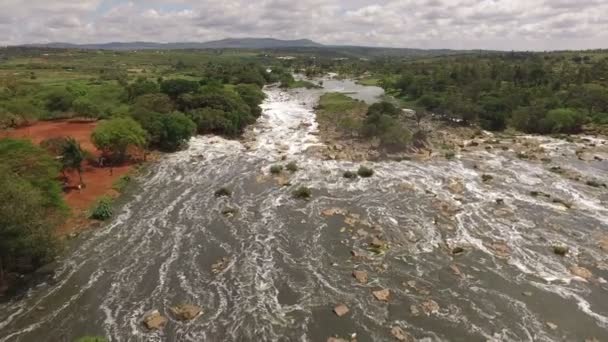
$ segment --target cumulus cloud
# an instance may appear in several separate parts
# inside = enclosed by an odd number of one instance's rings
[[[326,0],[164,0],[27,0],[0,0],[0,45],[49,42],[95,43],[114,41],[147,41],[166,42],[203,41],[232,37],[271,37],[285,39],[308,38],[327,44],[428,48],[527,50],[608,48],[608,1],[604,0]]]

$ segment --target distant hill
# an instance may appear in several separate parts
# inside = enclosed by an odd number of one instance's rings
[[[194,42],[163,43],[143,42],[115,42],[99,44],[74,44],[66,43],[30,44],[24,46],[29,47],[71,49],[115,50],[125,51],[123,50],[166,50],[189,49],[267,49],[286,48],[323,47],[323,45],[307,39],[293,40],[282,40],[270,38],[230,38],[220,40],[200,43]]]

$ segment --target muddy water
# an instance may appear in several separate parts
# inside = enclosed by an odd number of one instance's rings
[[[0,341],[72,341],[81,335],[105,335],[113,341],[324,341],[331,336],[350,338],[355,333],[358,341],[391,341],[391,327],[400,327],[416,338],[431,341],[580,341],[594,337],[601,341],[608,340],[608,254],[597,246],[600,237],[608,233],[607,190],[590,187],[548,171],[544,164],[517,159],[513,151],[467,153],[452,160],[387,162],[369,163],[377,173],[370,179],[345,180],[342,171],[359,167],[347,162],[317,160],[306,154],[307,148],[319,144],[312,108],[321,91],[284,92],[268,88],[263,116],[242,143],[215,137],[193,138],[189,149],[166,157],[141,178],[130,200],[111,223],[82,240],[67,257],[53,279],[29,292],[27,298],[0,305]],[[576,144],[547,139],[545,143],[557,165],[576,167],[579,172],[608,183],[608,164],[601,161],[581,162],[575,157]],[[269,174],[269,167],[283,158],[298,163],[300,170],[290,177],[291,185],[281,187]],[[177,322],[169,312],[169,306],[185,302],[203,306],[205,313],[190,323]],[[146,332],[140,323],[143,313],[155,308],[170,318],[163,332]],[[301,184],[312,188],[313,195],[310,201],[292,199],[291,192]],[[368,250],[372,234],[378,234],[390,247],[379,254]],[[542,196],[531,196],[530,191],[541,191],[574,204],[571,209]],[[571,266],[585,266],[593,275],[588,280],[572,275]],[[382,288],[391,289],[389,303],[377,301],[371,292]],[[324,210],[335,207],[347,210],[351,218],[321,215]],[[369,283],[360,285],[351,275],[354,269],[368,271]],[[558,243],[572,248],[566,257],[555,256],[550,247]],[[345,303],[351,311],[340,319],[331,310],[338,303]],[[231,198],[216,198],[213,192],[223,185],[234,191]],[[447,190],[451,179],[462,179],[464,189]],[[225,268],[213,273],[213,264],[226,256]],[[232,218],[221,214],[228,208],[238,211]],[[464,247],[464,252],[452,256],[453,247]],[[493,175],[493,180],[483,183],[481,174]],[[351,251],[364,256],[352,259]]]

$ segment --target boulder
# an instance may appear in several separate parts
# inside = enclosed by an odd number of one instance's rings
[[[334,306],[333,312],[339,317],[341,317],[347,314],[349,311],[348,307],[344,304],[338,304],[335,308]]]
[[[178,305],[171,308],[171,311],[178,320],[185,321],[193,320],[194,319],[203,313],[202,309],[196,305],[186,304],[181,304],[183,305]]]
[[[142,321],[145,326],[150,330],[160,330],[164,328],[168,321],[166,317],[162,316],[158,310],[151,310],[144,314]]]
[[[383,290],[374,291],[372,292],[375,298],[380,301],[388,302],[390,297],[390,290],[388,289],[381,289]]]
[[[364,284],[368,282],[368,276],[367,272],[363,271],[355,270],[352,274],[353,276],[359,283]]]

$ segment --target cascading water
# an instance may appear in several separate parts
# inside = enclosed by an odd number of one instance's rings
[[[420,339],[454,341],[536,341],[608,339],[608,310],[607,293],[608,253],[597,246],[598,239],[608,233],[607,190],[589,187],[548,171],[541,164],[515,158],[512,151],[466,153],[455,160],[407,161],[366,163],[376,171],[372,178],[349,180],[342,177],[343,170],[356,170],[359,164],[313,159],[306,149],[322,143],[317,139],[313,108],[321,90],[290,92],[268,87],[263,116],[246,134],[245,143],[210,136],[193,138],[187,150],[165,157],[141,177],[131,198],[111,224],[84,237],[65,258],[52,281],[31,290],[26,297],[0,305],[0,341],[71,341],[82,335],[103,335],[115,341],[325,341],[329,336],[356,337],[358,341],[391,340],[391,329],[397,327]],[[574,144],[545,139],[555,158],[584,174],[608,183],[608,164],[602,161],[578,162]],[[178,303],[192,303],[203,307],[205,314],[186,324],[173,319],[168,309]],[[163,331],[149,333],[140,322],[143,313],[155,308],[171,319]],[[282,187],[268,174],[270,165],[295,161],[300,168]],[[301,184],[311,188],[314,196],[308,201],[294,199],[290,193]],[[375,254],[367,250],[372,235],[379,235],[390,247]],[[573,202],[571,210],[542,196],[530,196],[533,190]],[[593,274],[586,280],[571,273],[572,266],[583,266]],[[556,244],[571,246],[567,257],[556,256],[550,248]],[[390,289],[388,304],[374,298],[372,290]],[[353,270],[366,270],[370,281],[361,285],[352,275]],[[349,307],[349,314],[338,318],[331,310],[340,302]],[[232,197],[216,198],[214,191],[225,186],[232,190]],[[337,208],[348,217],[327,214],[327,208]],[[448,190],[456,178],[464,185],[457,191]],[[493,175],[492,182],[483,182],[481,174]],[[453,247],[463,247],[463,252],[453,256]],[[224,257],[220,270],[212,266]]]

